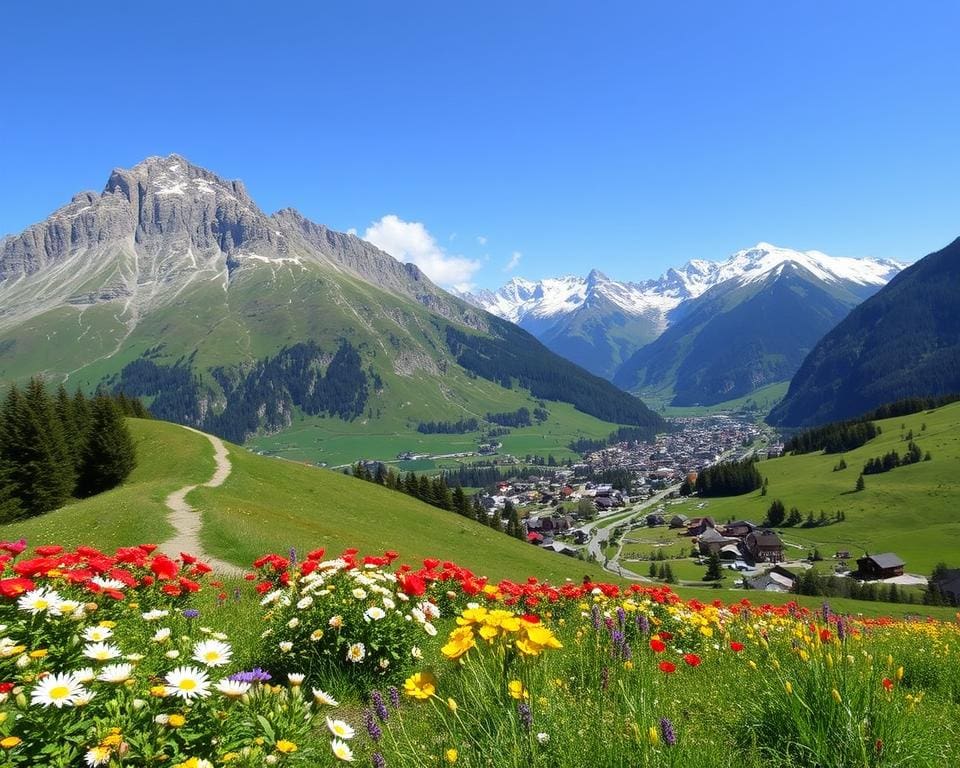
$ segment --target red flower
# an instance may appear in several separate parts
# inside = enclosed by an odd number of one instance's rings
[[[666,645],[659,638],[655,637],[649,641],[649,647],[656,653],[660,653],[666,650]]]
[[[151,570],[160,580],[169,580],[175,578],[179,571],[179,566],[173,561],[165,555],[159,555],[154,557],[150,565]]]
[[[423,561],[424,567],[428,570],[433,570],[437,568],[440,564],[440,560],[436,558],[425,558]]]
[[[830,642],[832,636],[830,630],[826,629],[821,629],[819,633],[820,641],[825,644]]]
[[[744,649],[744,645],[740,642],[732,641],[730,645],[731,650],[735,652],[740,652]]]
[[[689,653],[684,655],[684,660],[689,666],[696,667],[701,664],[701,659],[697,654]]]
[[[0,549],[4,550],[14,555],[17,555],[23,552],[27,547],[27,543],[25,539],[22,538],[15,542],[5,542],[7,541],[0,542]]]
[[[13,688],[15,684],[12,682],[4,682],[0,684],[0,694],[8,694]]]
[[[197,562],[197,558],[194,556],[186,553],[180,552],[180,558],[184,564],[192,565]]]
[[[883,686],[888,692],[892,689],[894,685],[893,681],[890,679],[885,677],[882,681]]]
[[[526,622],[533,624],[537,624],[540,623],[540,617],[535,614],[528,613],[523,615],[522,619]]]
[[[36,553],[41,556],[51,556],[59,554],[63,551],[63,547],[58,545],[43,545],[35,548]]]
[[[31,579],[25,578],[8,578],[0,580],[0,592],[4,597],[13,598],[22,594],[35,588],[35,584]]]
[[[161,589],[165,594],[176,597],[180,596],[182,592],[179,586],[171,583],[163,585]]]
[[[312,551],[307,554],[306,558],[307,560],[318,561],[323,559],[325,553],[325,549],[321,548]]]
[[[676,668],[675,664],[671,662],[667,661],[662,661],[658,664],[660,671],[669,674],[675,672]]]
[[[256,579],[256,575],[252,573],[246,573],[243,578],[247,581],[253,581]]]
[[[674,635],[667,631],[660,631],[658,634],[661,639],[666,641],[673,639]]]

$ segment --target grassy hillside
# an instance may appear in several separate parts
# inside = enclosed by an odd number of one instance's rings
[[[877,422],[883,433],[861,448],[842,455],[848,469],[834,472],[841,455],[808,454],[765,461],[760,466],[761,474],[770,480],[766,498],[757,493],[724,499],[710,499],[704,511],[718,519],[745,518],[761,522],[773,498],[782,500],[788,509],[796,505],[805,516],[811,510],[817,517],[822,509],[829,516],[841,509],[846,515],[845,522],[809,529],[799,527],[783,529],[786,542],[810,548],[817,545],[826,557],[838,550],[849,550],[852,555],[893,551],[906,560],[908,572],[927,574],[938,561],[946,560],[960,565],[960,519],[956,511],[960,499],[960,402],[932,411]],[[865,461],[893,450],[904,453],[908,442],[902,438],[911,431],[923,452],[931,451],[932,461],[897,468],[885,474],[865,476],[865,491],[854,492],[856,481]]]
[[[0,526],[0,538],[9,540],[24,536],[31,544],[58,543],[69,546],[84,544],[107,548],[143,542],[156,542],[171,536],[172,530],[166,521],[167,510],[163,502],[168,494],[184,485],[204,482],[210,478],[214,467],[212,446],[205,437],[164,422],[132,419],[127,421],[131,428],[137,449],[137,466],[122,486],[39,517]]]

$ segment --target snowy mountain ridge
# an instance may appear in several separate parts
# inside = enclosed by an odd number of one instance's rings
[[[906,265],[887,259],[836,257],[817,251],[799,251],[761,242],[751,248],[740,250],[721,262],[693,259],[678,268],[671,268],[658,278],[639,283],[614,281],[595,269],[585,277],[571,275],[534,281],[516,277],[496,291],[485,290],[463,296],[470,302],[498,316],[521,325],[525,319],[536,320],[560,319],[593,301],[607,299],[629,315],[646,317],[662,330],[668,326],[670,313],[686,300],[696,298],[715,286],[730,280],[745,284],[762,280],[781,271],[787,263],[805,270],[826,283],[852,283],[863,286],[883,286]]]

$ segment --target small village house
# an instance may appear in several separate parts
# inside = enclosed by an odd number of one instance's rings
[[[858,574],[862,579],[885,579],[903,575],[905,562],[892,552],[875,555],[867,555],[857,560]]]

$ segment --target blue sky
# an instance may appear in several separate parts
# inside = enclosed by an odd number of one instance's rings
[[[112,167],[132,165],[148,155],[176,152],[228,178],[241,178],[265,211],[293,205],[318,222],[370,236],[429,266],[439,280],[495,287],[514,273],[533,278],[598,268],[619,279],[644,279],[691,258],[717,259],[762,240],[796,248],[914,260],[960,235],[960,57],[955,54],[960,5],[949,2],[662,3],[452,2],[215,4],[196,1],[158,4],[35,2],[0,9],[0,233],[18,232],[86,189],[102,189]]]

